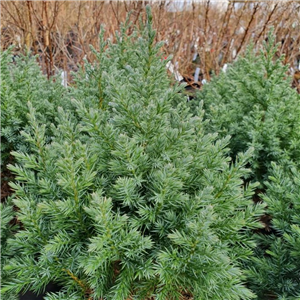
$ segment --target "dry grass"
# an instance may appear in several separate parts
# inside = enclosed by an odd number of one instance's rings
[[[149,2],[152,7],[154,26],[157,30],[157,40],[165,40],[164,52],[174,55],[173,62],[177,62],[179,71],[184,74],[192,75],[196,66],[200,67],[204,77],[208,80],[212,71],[218,73],[224,64],[232,61],[245,50],[246,46],[252,38],[256,47],[260,46],[271,26],[274,27],[277,39],[281,43],[280,54],[286,54],[285,62],[294,68],[299,65],[300,57],[300,1],[279,1],[271,3],[262,1],[246,1],[242,3],[236,3],[232,1],[227,4],[223,3],[213,3],[209,0],[204,0],[200,2],[185,3],[186,10],[171,12],[172,1],[128,1],[124,2],[118,1],[1,1],[1,48],[4,49],[13,44],[16,52],[25,52],[28,48],[36,54],[40,54],[40,62],[47,76],[54,74],[59,68],[69,72],[77,69],[85,57],[89,60],[94,60],[89,48],[89,44],[98,47],[98,36],[101,24],[105,24],[106,37],[114,40],[114,32],[118,29],[120,22],[124,22],[128,12],[132,11],[130,19],[135,25],[143,14],[145,5]],[[192,64],[194,53],[198,53],[200,60]]]

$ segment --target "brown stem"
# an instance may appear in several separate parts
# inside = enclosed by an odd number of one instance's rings
[[[228,60],[228,56],[232,41],[234,40],[235,33],[240,23],[241,19],[244,14],[244,13],[246,6],[245,4],[244,4],[240,13],[238,17],[238,19],[235,24],[235,26],[232,32],[229,41],[228,39],[228,44],[227,44],[225,53],[222,59],[221,65],[223,65]]]
[[[232,2],[230,2],[227,7],[226,12],[223,19],[220,31],[219,31],[217,40],[216,44],[215,55],[216,53],[215,64],[216,74],[220,73],[219,72],[220,66],[218,59],[218,54],[221,53],[222,49],[222,47],[220,47],[221,42],[223,42],[224,41],[225,33],[228,31],[230,18],[234,7],[234,3]]]
[[[265,23],[264,21],[264,25],[263,28],[259,34],[255,42],[255,46],[256,46],[260,38],[265,31],[265,30],[271,19],[271,18],[275,11],[278,6],[278,3],[276,3],[276,4],[269,15],[266,21]]]
[[[257,12],[258,11],[259,3],[257,3],[256,5],[255,3],[253,14],[252,12],[251,18],[248,24],[244,34],[241,42],[236,52],[234,59],[235,59],[241,50],[243,46],[247,36],[250,28],[251,28],[252,23]]]
[[[120,23],[120,22],[117,14],[115,10],[113,5],[113,1],[110,1],[110,5],[114,14],[115,17],[118,23],[119,25]]]
[[[10,23],[14,25],[19,28],[24,32],[26,31],[26,28],[19,23],[16,19],[12,13],[11,15],[11,13],[4,3],[1,3],[1,8],[3,8],[14,22],[15,23],[9,22]]]

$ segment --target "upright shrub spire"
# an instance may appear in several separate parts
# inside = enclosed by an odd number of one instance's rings
[[[40,114],[40,121],[46,125],[50,136],[50,124],[55,121],[55,116],[58,105],[68,107],[69,100],[65,101],[66,89],[58,82],[53,79],[49,80],[43,75],[41,70],[34,57],[29,55],[25,56],[13,57],[11,47],[9,49],[1,53],[0,57],[1,65],[1,152],[1,169],[5,169],[6,164],[11,161],[10,152],[17,150],[28,152],[30,151],[29,145],[24,140],[19,133],[24,130],[29,131],[26,115],[28,112],[27,102],[30,101],[35,107],[37,114]]]
[[[213,79],[199,94],[204,103],[206,113],[205,117],[210,120],[206,128],[207,132],[218,132],[221,137],[232,135],[229,144],[233,160],[239,151],[244,151],[250,147],[254,149],[253,155],[249,162],[250,167],[254,171],[252,179],[260,181],[259,199],[267,204],[266,215],[268,222],[264,231],[252,233],[258,245],[252,258],[248,259],[245,264],[248,269],[248,285],[256,294],[259,299],[299,299],[300,282],[299,277],[300,268],[299,261],[299,193],[300,129],[300,98],[296,91],[290,87],[291,80],[286,74],[287,66],[283,65],[282,58],[276,56],[278,47],[274,44],[275,38],[271,31],[259,54],[255,53],[250,47],[245,57],[241,58],[229,68],[227,72]]]
[[[200,99],[204,101],[204,106],[206,113],[206,118],[210,120],[207,132],[218,132],[221,137],[231,134],[230,146],[232,158],[240,151],[245,151],[250,147],[254,148],[253,157],[251,161],[251,167],[254,173],[254,179],[263,182],[268,177],[272,162],[278,162],[292,160],[298,163],[300,156],[299,148],[300,132],[300,108],[299,104],[300,96],[291,86],[291,79],[287,75],[287,67],[283,63],[283,57],[276,56],[279,45],[275,45],[275,38],[272,32],[269,33],[268,40],[257,55],[250,46],[245,56],[238,59],[226,72],[215,78],[208,84],[203,87],[203,91],[199,95]]]
[[[267,235],[256,235],[258,246],[255,252],[255,256],[249,261],[249,285],[254,292],[258,295],[258,299],[266,299],[267,295],[281,299],[300,299],[300,262],[299,258],[300,254],[300,221],[299,217],[300,211],[300,173],[298,168],[272,164],[271,175],[266,183],[267,191],[262,197],[267,205],[267,214],[272,217],[269,234]]]
[[[92,67],[87,65],[88,74],[79,75],[76,86],[71,92],[76,111],[75,115],[59,108],[55,133],[50,144],[44,145],[45,135],[42,127],[36,125],[35,110],[30,108],[29,120],[33,130],[31,135],[25,134],[25,138],[36,150],[35,154],[15,153],[18,164],[9,168],[17,175],[18,182],[12,185],[16,192],[14,202],[19,209],[17,216],[25,227],[8,241],[8,251],[16,253],[6,266],[12,277],[4,283],[3,293],[18,292],[29,289],[40,293],[50,280],[61,285],[61,292],[47,295],[46,299],[141,299],[181,299],[184,292],[198,299],[249,299],[254,296],[243,284],[243,273],[239,266],[241,259],[250,255],[253,242],[248,237],[248,231],[258,226],[256,218],[261,209],[252,205],[251,198],[253,187],[243,188],[241,177],[248,177],[249,171],[244,167],[250,153],[239,156],[234,164],[226,157],[228,139],[216,140],[215,134],[204,135],[201,106],[193,118],[183,102],[177,106],[178,88],[172,86],[160,54],[160,44],[154,44],[155,33],[152,28],[150,11],[148,6],[146,25],[127,36],[121,29],[122,36],[115,45],[108,43],[108,48],[98,55],[99,62]],[[99,107],[99,86],[103,100]]]

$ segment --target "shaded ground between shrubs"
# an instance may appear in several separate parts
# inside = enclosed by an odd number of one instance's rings
[[[7,169],[2,172],[1,173],[1,203],[6,201],[4,200],[6,200],[8,196],[10,196],[13,192],[8,183],[14,179],[14,177],[8,169],[7,171]]]

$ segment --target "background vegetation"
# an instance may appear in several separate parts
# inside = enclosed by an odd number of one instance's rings
[[[65,70],[70,78],[70,70],[78,70],[78,64],[83,65],[83,58],[93,61],[95,57],[89,50],[90,43],[98,50],[99,40],[99,32],[101,25],[105,25],[106,30],[105,37],[115,41],[115,32],[125,19],[128,12],[132,11],[130,19],[133,24],[137,24],[146,4],[150,4],[153,12],[153,24],[157,31],[156,41],[166,41],[162,51],[173,56],[173,63],[178,65],[179,71],[185,75],[192,75],[196,67],[192,62],[194,55],[198,52],[199,58],[196,63],[205,78],[209,79],[212,70],[218,74],[223,65],[236,59],[239,54],[243,53],[250,39],[254,39],[254,46],[259,46],[266,36],[266,32],[273,26],[277,41],[282,43],[277,54],[285,54],[285,63],[294,68],[298,67],[300,59],[299,45],[300,41],[300,3],[296,1],[256,1],[231,1],[227,3],[205,0],[201,1],[181,1],[185,9],[174,11],[174,1],[5,1],[1,1],[1,48],[4,49],[14,43],[16,52],[23,52],[27,49],[31,49],[34,54],[39,54],[39,61],[48,76],[52,75],[60,69]],[[128,30],[129,34],[134,28],[130,27]]]

